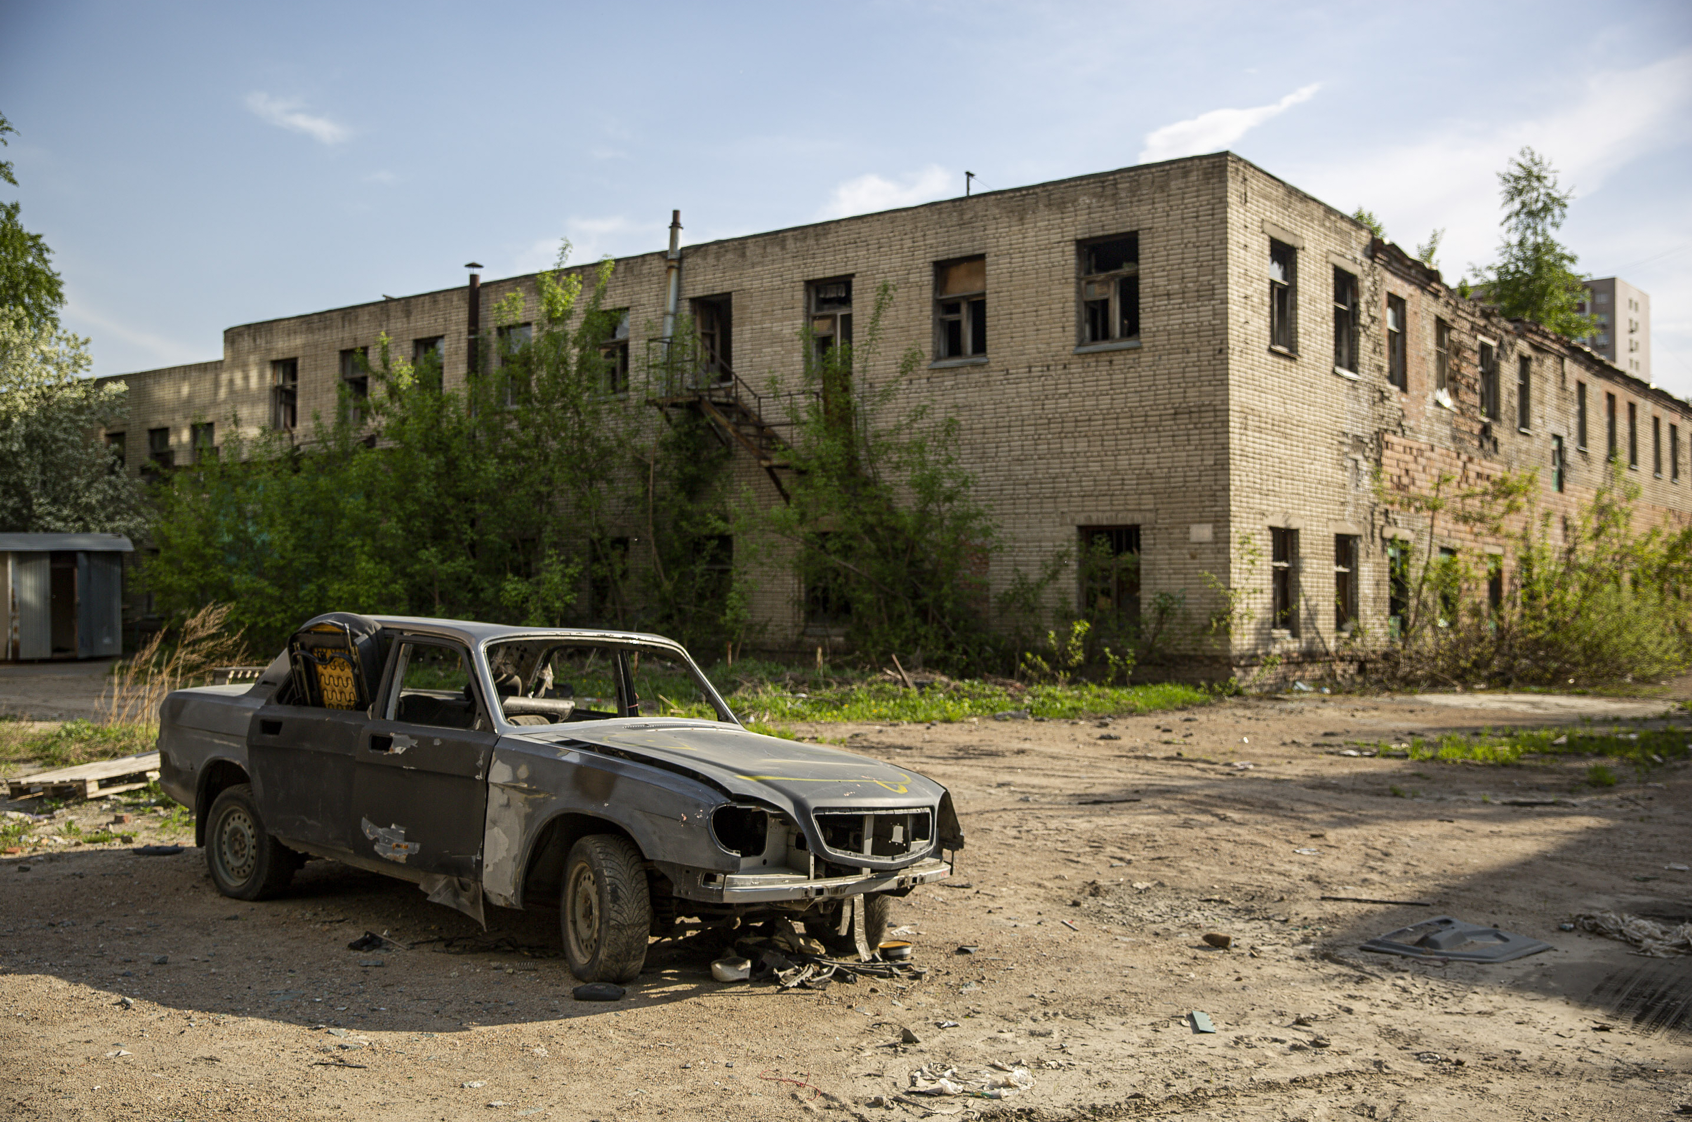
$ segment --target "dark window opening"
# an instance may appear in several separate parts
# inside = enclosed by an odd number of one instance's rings
[[[496,327],[495,351],[496,365],[500,378],[498,390],[503,405],[513,408],[525,395],[530,369],[533,329],[531,323],[521,323]]]
[[[1387,336],[1388,382],[1402,391],[1407,391],[1407,339],[1406,304],[1402,297],[1389,296],[1387,300]]]
[[[1565,489],[1567,464],[1563,437],[1553,434],[1552,441],[1551,468],[1553,488],[1555,492],[1562,493]]]
[[[1653,415],[1652,420],[1653,466],[1653,473],[1656,478],[1662,478],[1662,455],[1661,418]]]
[[[1669,428],[1669,457],[1671,482],[1677,482],[1680,477],[1680,436],[1678,424],[1670,423]]]
[[[1499,554],[1488,555],[1488,610],[1495,616],[1502,610],[1504,597],[1503,568],[1503,559]]]
[[[147,462],[142,472],[149,480],[156,480],[162,472],[174,467],[174,452],[170,445],[170,429],[166,427],[147,429]]]
[[[1617,409],[1617,400],[1614,394],[1606,393],[1607,460],[1615,460],[1619,454],[1619,439]]]
[[[1436,586],[1438,591],[1439,613],[1437,624],[1441,629],[1447,629],[1455,625],[1458,620],[1460,585],[1460,574],[1457,549],[1449,547],[1441,547],[1439,551],[1438,569],[1436,575]]]
[[[1297,251],[1290,245],[1271,239],[1269,271],[1270,329],[1270,345],[1291,352],[1296,351],[1296,265]]]
[[[830,355],[840,348],[849,348],[853,340],[853,277],[810,282],[807,286],[808,320],[813,349],[812,356],[820,367]],[[848,355],[850,350],[843,350],[840,354]]]
[[[218,454],[215,438],[215,422],[196,422],[191,425],[190,434],[190,448],[195,463],[217,460]]]
[[[346,416],[349,424],[355,427],[362,425],[368,416],[369,378],[368,347],[359,347],[340,351],[339,365],[341,381],[346,394]]]
[[[414,339],[413,346],[413,362],[414,376],[418,383],[426,384],[438,392],[442,388],[444,363],[444,335]]]
[[[1354,535],[1335,535],[1335,555],[1334,564],[1335,588],[1336,632],[1344,634],[1355,631],[1359,617],[1359,597],[1358,568],[1359,538]]]
[[[815,632],[832,632],[842,630],[850,624],[852,617],[852,604],[846,571],[838,563],[844,550],[843,538],[833,532],[818,532],[808,537],[803,578],[806,629]]]
[[[107,433],[105,439],[112,458],[113,473],[122,473],[126,468],[126,433],[121,431]]]
[[[1271,627],[1294,637],[1299,635],[1298,602],[1298,530],[1285,528],[1271,528],[1272,550],[1271,562],[1272,600]]]
[[[982,356],[987,353],[985,297],[985,257],[977,257],[959,261],[939,264],[935,268],[935,355],[937,360]]]
[[[604,383],[607,392],[614,395],[626,394],[629,389],[630,355],[630,321],[629,308],[602,310],[603,322],[599,351],[604,363]]]
[[[1451,326],[1443,320],[1436,320],[1435,331],[1435,392],[1443,391],[1450,397],[1451,345]]]
[[[292,358],[272,361],[272,424],[275,429],[291,432],[297,427],[298,359]]]
[[[1478,346],[1480,382],[1480,401],[1482,416],[1488,420],[1498,420],[1501,415],[1500,391],[1496,349],[1492,343],[1483,341]]]
[[[1404,639],[1408,631],[1410,596],[1410,553],[1408,544],[1401,539],[1390,539],[1387,544],[1388,578],[1388,638],[1399,640]]]
[[[700,372],[705,383],[729,382],[734,377],[733,360],[733,319],[731,294],[707,297],[695,298],[691,302],[700,349],[702,368]]]
[[[1080,259],[1081,343],[1086,344],[1138,338],[1140,333],[1138,242],[1137,234],[1082,244],[1079,248]]]
[[[1140,618],[1140,570],[1141,528],[1137,525],[1120,526],[1082,526],[1078,531],[1081,561],[1079,571],[1082,614],[1095,621],[1134,625]]]
[[[1627,408],[1628,426],[1628,468],[1637,470],[1639,462],[1638,450],[1637,404],[1629,401]]]
[[[1585,451],[1588,442],[1587,387],[1584,382],[1577,382],[1576,393],[1576,448]]]
[[[1531,429],[1532,369],[1531,356],[1522,355],[1518,359],[1517,405],[1517,426],[1520,431],[1527,431]]]
[[[1334,306],[1334,365],[1341,370],[1355,373],[1357,368],[1357,330],[1358,318],[1356,277],[1349,273],[1336,267],[1333,274],[1334,286],[1333,302]]]

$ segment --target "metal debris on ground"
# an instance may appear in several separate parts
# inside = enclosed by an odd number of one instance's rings
[[[1550,945],[1528,937],[1502,931],[1496,928],[1467,923],[1447,916],[1441,916],[1379,936],[1363,944],[1363,950],[1415,958],[1491,963],[1505,962],[1553,949]]]
[[[1672,926],[1632,914],[1607,911],[1596,913],[1582,913],[1575,916],[1573,922],[1576,927],[1586,931],[1627,942],[1636,948],[1636,953],[1644,956],[1663,958],[1692,953],[1692,922]]]
[[[753,963],[747,957],[729,956],[714,961],[710,967],[714,979],[720,983],[749,980]]]
[[[1208,1014],[1197,1010],[1189,1012],[1189,1018],[1194,1034],[1213,1034],[1217,1031],[1215,1026]]]

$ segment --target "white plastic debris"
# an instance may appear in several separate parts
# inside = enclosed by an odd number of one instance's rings
[[[749,979],[752,964],[749,959],[742,957],[726,957],[714,961],[711,968],[714,979],[721,982],[745,981]]]

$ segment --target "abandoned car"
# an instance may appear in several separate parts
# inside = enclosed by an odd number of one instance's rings
[[[484,922],[484,905],[558,907],[568,967],[583,981],[627,981],[640,973],[650,938],[679,932],[685,919],[708,924],[785,916],[838,954],[873,947],[885,930],[889,899],[948,875],[964,838],[948,791],[928,778],[842,750],[747,731],[680,646],[659,636],[334,613],[307,621],[254,684],[179,689],[160,708],[161,785],[193,811],[213,881],[224,895],[252,901],[279,893],[310,855],[416,882],[430,897]]]

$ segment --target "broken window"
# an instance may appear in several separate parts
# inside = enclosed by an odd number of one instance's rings
[[[215,441],[215,422],[197,422],[190,425],[190,445],[193,458],[196,463],[216,460],[218,453]]]
[[[1565,489],[1566,456],[1563,437],[1553,434],[1552,439],[1551,468],[1554,492],[1562,493]]]
[[[1444,392],[1450,396],[1451,346],[1451,326],[1442,319],[1436,320],[1435,331],[1435,393]]]
[[[1388,382],[1403,391],[1407,391],[1407,359],[1406,304],[1403,298],[1390,295],[1387,299],[1387,340]]]
[[[1662,455],[1661,418],[1653,415],[1652,420],[1653,464],[1653,473],[1656,478],[1662,478]]]
[[[275,429],[291,432],[296,428],[297,419],[298,371],[298,358],[272,361],[272,424]]]
[[[1080,262],[1081,344],[1137,339],[1140,333],[1140,306],[1137,233],[1113,238],[1083,243],[1078,247]]]
[[[105,440],[112,457],[112,461],[115,472],[122,472],[126,467],[126,433],[122,431],[106,433]]]
[[[805,622],[807,630],[816,633],[828,633],[843,630],[851,623],[852,606],[846,573],[839,564],[846,542],[837,534],[825,531],[808,535],[804,555],[803,581]]]
[[[1583,451],[1587,448],[1587,385],[1583,382],[1577,382],[1576,393],[1576,448]]]
[[[1387,542],[1388,582],[1388,633],[1390,639],[1403,639],[1407,634],[1409,619],[1410,591],[1410,552],[1408,543],[1395,537]]]
[[[1607,460],[1614,461],[1619,456],[1619,444],[1617,414],[1617,400],[1615,395],[1606,392]]]
[[[1334,564],[1335,586],[1336,628],[1337,633],[1348,634],[1355,630],[1359,617],[1358,560],[1360,538],[1355,535],[1337,534],[1335,538],[1335,555]]]
[[[1639,462],[1638,455],[1638,444],[1637,405],[1633,402],[1629,402],[1627,407],[1628,427],[1628,465],[1630,469],[1637,470]]]
[[[1141,528],[1137,525],[1121,526],[1084,526],[1079,528],[1081,609],[1083,615],[1096,620],[1113,620],[1125,623],[1137,622],[1140,615],[1140,568]]]
[[[500,713],[509,724],[544,725],[632,716],[673,716],[728,721],[734,718],[693,666],[671,649],[629,642],[607,643],[576,642],[560,643],[555,639],[539,638],[492,642],[487,649],[488,664],[494,682]]]
[[[1482,417],[1488,420],[1498,420],[1501,414],[1500,390],[1498,376],[1496,349],[1493,343],[1483,340],[1478,345],[1480,384],[1480,400]]]
[[[812,355],[819,367],[823,365],[827,357],[838,348],[849,347],[853,339],[853,278],[846,277],[807,283],[808,330],[813,346]]]
[[[1489,611],[1496,616],[1502,609],[1504,597],[1503,568],[1503,559],[1500,554],[1488,554],[1488,601]]]
[[[1290,353],[1296,351],[1296,263],[1297,251],[1290,245],[1271,239],[1269,271],[1270,327],[1270,345]]]
[[[339,364],[341,382],[346,395],[345,406],[348,423],[355,427],[362,425],[367,417],[369,388],[368,347],[359,347],[340,351]]]
[[[1670,423],[1668,427],[1669,431],[1669,457],[1671,482],[1677,482],[1680,476],[1680,449],[1679,428],[1677,424]]]
[[[1341,371],[1355,374],[1357,367],[1357,333],[1358,327],[1357,278],[1352,274],[1335,266],[1333,273],[1334,337],[1334,365]]]
[[[424,642],[406,642],[401,644],[394,672],[395,687],[389,697],[385,715],[387,720],[419,725],[467,730],[477,726],[479,713],[467,652],[455,644]]]
[[[599,351],[604,363],[604,374],[606,391],[614,395],[627,394],[629,387],[630,355],[630,325],[629,308],[604,310],[600,315],[604,316]]]
[[[1271,627],[1296,638],[1299,633],[1297,604],[1298,600],[1298,532],[1295,528],[1271,528],[1272,548],[1271,558],[1272,600]]]
[[[426,384],[438,392],[442,385],[444,362],[444,335],[415,339],[413,343],[413,357],[414,377],[420,383]]]
[[[1437,626],[1446,630],[1455,625],[1458,619],[1460,584],[1460,573],[1457,549],[1450,547],[1441,547],[1435,575],[1435,583],[1438,595],[1439,611]]]
[[[732,297],[728,294],[693,299],[691,303],[699,342],[702,367],[701,373],[706,383],[730,381],[734,377],[733,363]]]
[[[964,358],[985,355],[987,350],[985,299],[985,257],[976,257],[963,260],[935,266],[935,356],[937,360]]]
[[[1532,373],[1532,361],[1530,356],[1523,355],[1518,357],[1517,408],[1517,426],[1519,430],[1525,432],[1531,429]]]

